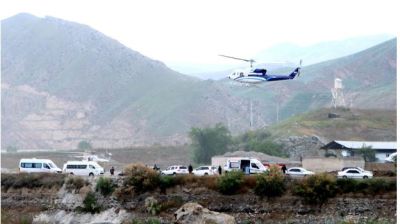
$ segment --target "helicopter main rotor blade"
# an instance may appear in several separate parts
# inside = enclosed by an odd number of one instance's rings
[[[253,63],[254,62],[256,61],[252,59],[246,59],[234,57],[225,55],[218,55],[220,56],[233,59],[240,60]]]

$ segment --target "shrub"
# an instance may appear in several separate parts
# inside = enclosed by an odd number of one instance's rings
[[[70,191],[75,190],[79,191],[83,186],[89,185],[90,184],[81,177],[77,176],[70,176],[66,179],[65,184],[65,188]]]
[[[374,194],[383,193],[389,191],[396,190],[396,185],[394,184],[393,186],[393,181],[388,181],[384,179],[372,179],[367,181],[368,183],[368,191],[370,194]]]
[[[170,176],[161,176],[159,182],[159,187],[161,192],[164,193],[167,191],[165,190],[176,185],[177,183],[176,179],[174,177]]]
[[[102,206],[98,205],[96,195],[95,197],[95,193],[91,192],[89,192],[86,196],[83,202],[83,208],[79,207],[77,209],[82,211],[85,212],[89,212],[92,214],[101,212],[100,211]]]
[[[135,224],[159,224],[162,222],[156,218],[149,218],[145,220],[139,220],[135,219],[131,221],[133,222],[130,223]]]
[[[336,182],[338,193],[345,193],[356,192],[358,186],[356,185],[358,184],[356,180],[352,179],[337,179]]]
[[[160,177],[158,173],[152,169],[148,168],[143,165],[139,164],[131,164],[126,167],[124,171],[126,175],[124,182],[124,185],[128,187],[131,186],[133,187],[135,192],[140,193],[146,192],[147,191],[151,191],[157,188],[158,188],[160,181]]]
[[[111,179],[109,178],[104,177],[100,177],[97,182],[96,185],[96,191],[99,191],[103,196],[107,196],[113,193],[115,187]]]
[[[145,200],[145,207],[147,212],[153,215],[155,215],[159,213],[161,209],[161,206],[158,202],[154,197],[147,197]]]
[[[264,196],[271,197],[275,197],[283,195],[286,190],[284,179],[285,179],[283,174],[280,169],[276,166],[272,166],[269,172],[267,173],[258,175],[257,178],[256,185],[254,190],[256,194],[262,197]]]
[[[321,205],[330,198],[336,196],[336,183],[333,177],[326,174],[316,174],[318,175],[311,176],[295,184],[293,191],[294,194],[303,197],[306,203],[313,204],[317,204]]]
[[[16,174],[1,174],[1,186],[6,190],[10,188],[18,189],[21,188],[28,188],[30,189],[42,187],[47,188],[57,187],[60,188],[64,184],[65,175],[60,174],[42,173],[36,173],[32,174],[26,173],[20,173]]]
[[[220,177],[219,178],[217,182],[217,188],[220,193],[229,195],[234,194],[240,189],[241,185],[243,182],[243,176],[244,176],[243,172],[239,171],[231,171]]]

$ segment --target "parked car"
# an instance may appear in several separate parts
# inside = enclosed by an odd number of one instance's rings
[[[316,174],[313,172],[300,167],[292,167],[288,169],[287,168],[286,174],[292,177],[303,177],[312,175]]]
[[[100,166],[97,162],[91,161],[66,161],[68,162],[64,164],[63,168],[63,172],[68,174],[84,176],[95,176],[104,174],[104,168]]]
[[[266,171],[267,171],[267,169],[258,159],[246,157],[234,157],[232,158],[228,158],[226,163],[224,167],[225,172],[229,172],[235,170],[240,170],[244,172],[246,172],[246,168],[250,175],[251,174],[262,173]]]
[[[344,171],[348,169],[356,169],[362,172],[368,172],[372,174],[374,174],[370,171],[367,171],[360,167],[344,167],[344,169],[343,167],[341,171]]]
[[[218,172],[217,167],[213,166],[201,166],[193,170],[193,174],[197,176],[213,175],[218,174]]]
[[[163,175],[171,175],[184,174],[188,174],[189,172],[187,167],[186,166],[178,165],[172,165],[174,166],[169,166],[166,170],[162,170],[161,173]]]
[[[21,159],[19,163],[19,172],[35,173],[39,172],[50,173],[60,173],[62,172],[60,168],[58,168],[56,164],[51,160],[47,159],[39,159],[34,158],[30,159]]]
[[[340,178],[361,178],[365,179],[372,178],[373,176],[372,172],[368,171],[362,171],[358,169],[352,168],[350,168],[343,171],[339,171],[337,177]]]

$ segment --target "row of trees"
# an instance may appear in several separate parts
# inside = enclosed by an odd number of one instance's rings
[[[219,123],[213,127],[199,128],[192,128],[188,136],[192,139],[193,160],[198,163],[209,163],[212,156],[224,154],[225,152],[241,150],[262,152],[271,155],[285,157],[288,155],[281,150],[281,145],[274,143],[271,139],[271,134],[266,131],[266,130],[250,131],[235,137],[233,137],[228,129],[223,124]]]

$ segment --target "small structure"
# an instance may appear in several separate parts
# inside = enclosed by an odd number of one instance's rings
[[[375,156],[378,162],[385,162],[385,159],[391,154],[397,151],[397,142],[384,142],[362,141],[347,141],[335,140],[330,142],[321,148],[327,151],[331,152],[333,151],[337,157],[352,157],[361,155],[358,152],[360,149],[368,147],[375,151]]]

